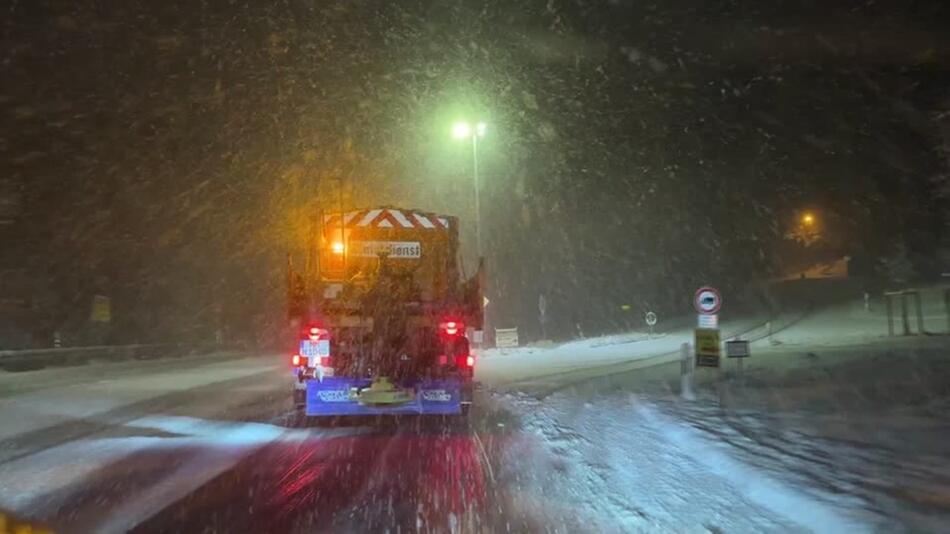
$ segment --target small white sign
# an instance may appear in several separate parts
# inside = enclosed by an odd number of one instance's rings
[[[498,348],[511,348],[519,346],[518,329],[516,328],[495,328],[495,346]]]
[[[718,328],[718,315],[713,314],[711,315],[698,315],[698,328],[704,328],[713,329]]]
[[[748,340],[734,340],[725,342],[726,354],[728,358],[745,358],[751,356]]]
[[[358,257],[376,257],[382,254],[388,254],[388,258],[413,259],[421,257],[421,242],[374,241],[352,241],[350,244],[350,255]]]
[[[651,311],[652,312],[647,312],[645,316],[645,321],[648,326],[654,326],[657,322],[658,319],[656,314],[655,313]]]

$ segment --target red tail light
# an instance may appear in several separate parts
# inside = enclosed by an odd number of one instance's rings
[[[298,354],[294,354],[292,357],[292,365],[296,367],[301,365],[302,357]]]
[[[475,363],[475,358],[473,355],[469,355],[466,359],[466,365],[471,368],[474,367]]]
[[[322,339],[326,339],[329,337],[329,333],[327,330],[317,327],[309,327],[307,334],[310,340],[315,341]]]
[[[440,323],[440,330],[446,335],[452,337],[457,336],[464,332],[465,328],[464,324],[461,322],[453,320],[448,320]]]

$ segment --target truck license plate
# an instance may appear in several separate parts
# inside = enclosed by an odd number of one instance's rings
[[[316,341],[306,340],[301,340],[300,345],[300,354],[307,357],[318,356],[322,357],[325,356],[329,356],[330,352],[330,345],[329,340],[320,340]]]

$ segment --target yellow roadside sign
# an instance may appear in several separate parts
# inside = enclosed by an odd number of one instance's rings
[[[107,323],[111,322],[111,301],[108,297],[100,295],[94,295],[92,299],[91,318],[90,316],[91,321],[96,322]]]
[[[716,329],[697,328],[695,331],[695,345],[696,365],[700,366],[719,367],[719,363],[721,354],[720,331]]]

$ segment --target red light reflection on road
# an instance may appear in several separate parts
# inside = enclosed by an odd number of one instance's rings
[[[476,438],[469,435],[398,435],[358,436],[308,441],[283,450],[293,459],[274,480],[275,487],[263,489],[270,497],[265,506],[271,513],[263,513],[264,517],[270,516],[269,524],[298,524],[301,516],[311,517],[312,525],[330,525],[339,513],[358,511],[385,524],[420,521],[429,525],[446,525],[461,518],[480,516],[486,505],[485,468]]]

